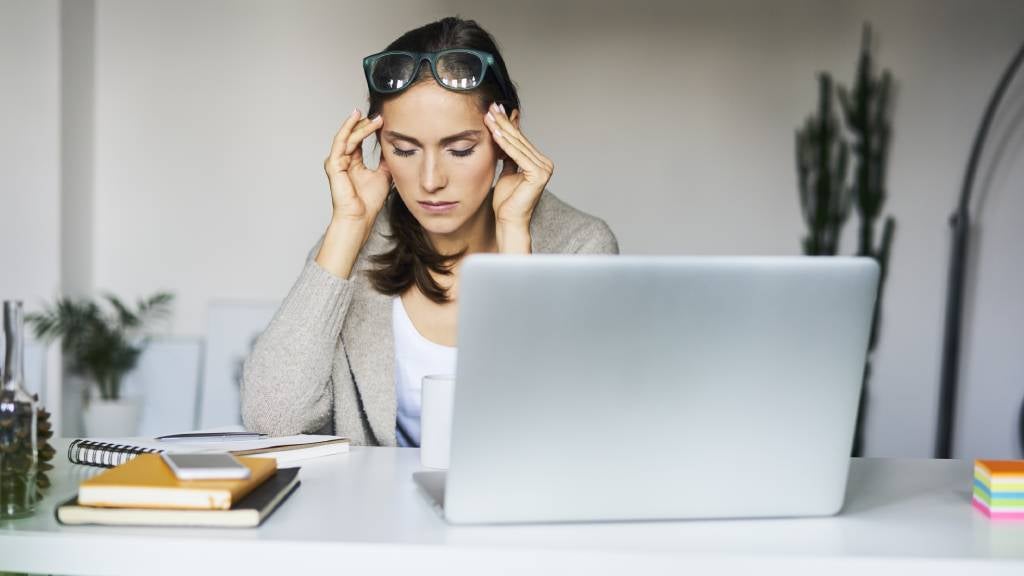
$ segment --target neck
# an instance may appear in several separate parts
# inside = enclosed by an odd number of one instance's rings
[[[496,226],[492,203],[493,189],[485,199],[479,210],[459,229],[449,234],[427,234],[438,253],[444,254],[455,254],[464,250],[463,258],[474,253],[492,253],[498,251],[496,232]],[[461,258],[452,266],[452,275],[433,275],[437,282],[448,290],[453,302],[457,297],[457,289],[458,279],[463,259]]]

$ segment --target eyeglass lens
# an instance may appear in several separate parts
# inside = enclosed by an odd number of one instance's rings
[[[476,87],[482,79],[483,65],[479,57],[469,53],[450,52],[442,55],[436,61],[436,72],[442,84],[454,89],[471,89]],[[393,54],[379,58],[371,70],[371,76],[374,84],[378,89],[391,91],[401,89],[413,81],[412,75],[416,65],[415,59],[408,55],[400,54]]]

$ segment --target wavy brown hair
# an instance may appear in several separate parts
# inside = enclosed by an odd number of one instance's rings
[[[464,251],[449,255],[438,252],[422,227],[398,195],[393,187],[385,206],[394,245],[389,251],[370,257],[376,268],[369,272],[369,279],[376,290],[386,295],[399,295],[414,285],[433,302],[442,303],[450,301],[447,290],[439,285],[432,274],[451,275],[454,264],[464,255]],[[386,50],[399,50],[417,52],[434,52],[451,48],[465,48],[490,52],[494,57],[496,66],[506,81],[507,95],[503,93],[493,74],[486,74],[483,84],[469,93],[476,97],[481,112],[485,112],[491,102],[500,102],[510,113],[519,107],[518,95],[506,68],[505,63],[492,36],[473,20],[465,20],[458,17],[448,17],[407,32],[387,46]],[[372,118],[379,114],[384,103],[401,94],[381,94],[370,90],[367,117]],[[428,67],[424,66],[415,82],[435,81]]]

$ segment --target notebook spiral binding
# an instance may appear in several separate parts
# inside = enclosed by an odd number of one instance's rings
[[[68,458],[71,463],[111,468],[124,463],[141,454],[163,452],[160,450],[112,443],[93,441],[82,439],[75,439],[68,447]]]

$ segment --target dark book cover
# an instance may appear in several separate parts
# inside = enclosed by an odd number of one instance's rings
[[[67,525],[94,524],[99,525],[152,526],[231,527],[257,527],[299,486],[298,468],[285,468],[278,471],[229,510],[183,510],[124,508],[103,508],[78,505],[77,495],[56,508],[55,513],[58,522]]]

